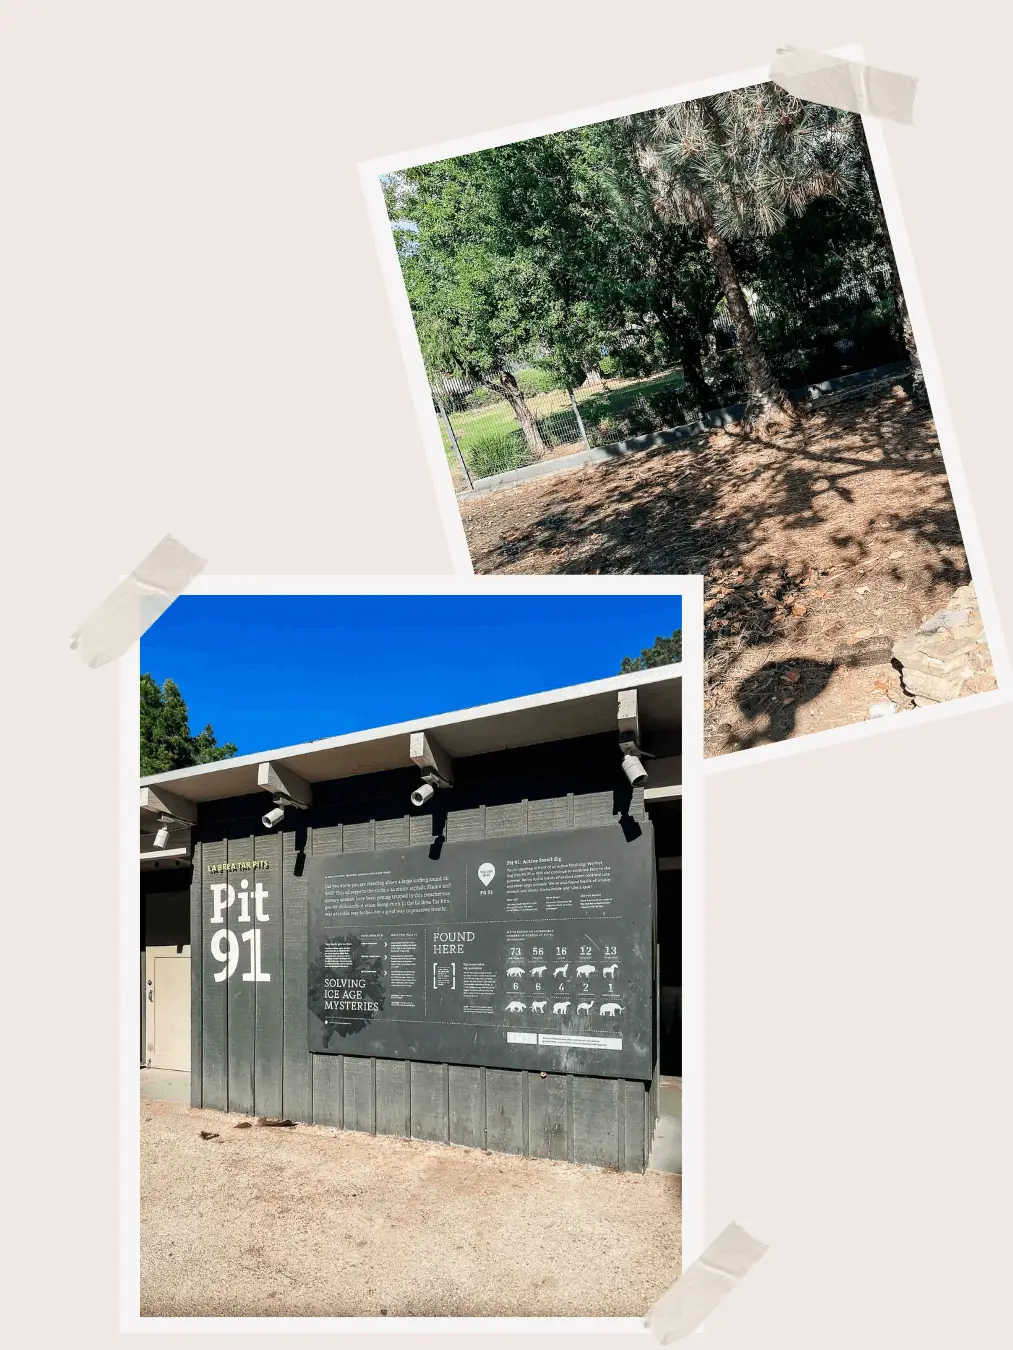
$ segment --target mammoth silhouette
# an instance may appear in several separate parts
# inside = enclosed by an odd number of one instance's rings
[[[617,1013],[622,1011],[621,1005],[614,1002],[602,1004],[599,1009],[599,1014],[614,1017]]]
[[[520,967],[514,966],[508,968],[506,972],[507,976],[513,978],[522,978],[525,973],[524,969]]]
[[[557,1002],[553,1004],[552,1012],[555,1014],[559,1014],[566,1015],[569,1005],[569,1001],[565,1001],[563,1002]]]
[[[525,1003],[518,1001],[512,1001],[507,1004],[506,1011],[509,1012],[517,1012],[525,1010]]]
[[[577,1008],[577,1013],[586,1012],[590,1012],[593,1007],[593,1000],[591,1001],[578,1003]]]
[[[618,962],[604,968],[602,972],[604,977],[609,978],[614,977]]]
[[[530,1009],[533,1012],[544,1013],[546,1005],[546,1000],[537,1000],[532,1002]]]
[[[538,977],[544,975],[547,968],[544,964],[530,969],[530,974],[535,977]]]
[[[554,977],[559,976],[567,977],[569,963],[568,961],[565,965],[555,968],[554,973]]]
[[[577,977],[582,977],[587,976],[595,972],[596,968],[594,965],[582,965],[577,967],[576,971]]]

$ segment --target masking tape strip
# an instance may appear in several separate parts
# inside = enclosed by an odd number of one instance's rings
[[[913,77],[812,51],[786,46],[777,49],[770,71],[770,79],[795,97],[861,114],[872,115],[908,124],[913,123],[913,103],[918,81]]]
[[[644,1321],[645,1327],[653,1333],[662,1344],[668,1344],[693,1332],[760,1259],[768,1249],[733,1221],[651,1308]]]
[[[71,648],[79,651],[88,667],[96,668],[123,655],[169,606],[206,565],[206,560],[192,553],[170,535],[166,535],[89,617],[71,637]]]

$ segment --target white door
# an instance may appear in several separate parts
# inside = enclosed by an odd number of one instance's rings
[[[190,963],[189,946],[184,946],[182,952],[172,946],[147,948],[146,1022],[147,1062],[151,1068],[190,1071]]]

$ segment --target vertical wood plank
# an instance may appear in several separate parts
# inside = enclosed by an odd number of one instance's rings
[[[268,978],[255,982],[255,1037],[254,1108],[256,1114],[275,1117],[282,1115],[283,1101],[284,1015],[284,919],[283,896],[283,840],[279,833],[254,836],[254,858],[269,863],[268,868],[252,872],[251,887],[259,885],[269,893],[261,908],[267,920],[255,922],[259,935],[261,973]]]
[[[433,817],[431,813],[411,815],[409,819],[410,845],[416,845],[428,843],[433,839]]]
[[[485,814],[485,830],[487,838],[515,835],[526,833],[527,809],[525,802],[516,802],[487,806]]]
[[[445,1118],[444,1082],[443,1065],[423,1062],[411,1062],[411,1134],[413,1138],[441,1141],[446,1139],[448,1124]]]
[[[568,824],[569,804],[566,796],[529,800],[527,814],[527,831],[531,833],[566,830]]]
[[[485,820],[486,808],[482,806],[472,808],[448,810],[447,816],[446,837],[448,843],[485,838]]]
[[[531,1156],[561,1160],[566,1160],[568,1156],[567,1137],[567,1085],[565,1075],[549,1074],[544,1078],[537,1074],[530,1074],[529,1079],[529,1106],[528,1151]]]
[[[449,1138],[452,1143],[474,1147],[485,1147],[484,1126],[482,1069],[478,1067],[450,1065],[448,1069],[449,1095]]]
[[[647,1161],[645,1154],[646,1124],[647,1103],[648,1099],[647,1085],[641,1081],[627,1080],[621,1086],[623,1094],[623,1112],[625,1120],[624,1143],[622,1166],[624,1170],[632,1172],[643,1172]]]
[[[343,1056],[337,1055],[318,1054],[312,1056],[312,1109],[313,1123],[343,1129]]]
[[[226,862],[226,840],[202,843],[202,930],[203,934],[202,987],[202,1106],[224,1111],[228,1109],[228,1036],[227,1031],[228,1009],[226,981],[216,981],[214,977],[227,967],[211,956],[211,944],[215,935],[225,924],[212,925],[212,885],[226,882],[229,874],[208,872],[209,866]]]
[[[607,791],[573,794],[573,828],[583,828],[611,824],[614,819],[614,799],[612,790]]]
[[[375,820],[369,820],[350,824],[346,823],[343,828],[343,836],[342,851],[345,853],[371,851],[374,847],[375,831]]]
[[[255,887],[255,871],[247,870],[226,873],[224,878],[235,891],[235,903],[225,911],[228,928],[237,936],[239,954],[237,967],[226,983],[228,994],[228,1111],[253,1115],[256,1015],[255,982],[244,977],[249,976],[253,952],[251,943],[243,938],[255,930],[252,894]],[[253,858],[254,840],[252,834],[239,837],[230,837],[227,842],[227,857],[230,862],[249,860]],[[242,881],[248,882],[250,922],[240,922]]]
[[[376,1129],[373,1062],[370,1058],[346,1055],[342,1056],[344,1068],[343,1081],[344,1129],[374,1133]]]
[[[405,815],[388,819],[378,819],[375,823],[375,845],[378,850],[390,848],[401,848],[409,846],[410,840],[410,815]]]
[[[408,1076],[408,1064],[405,1060],[377,1059],[375,1063],[375,1123],[376,1133],[405,1137],[408,1131],[405,1108],[406,1080]]]
[[[300,837],[293,828],[282,834],[282,868],[284,1029],[283,1037],[282,1110],[286,1117],[305,1122],[312,1122],[313,1058],[308,1051],[308,949],[306,883],[300,872],[306,857],[298,848]],[[309,853],[312,845],[312,827],[308,827],[304,852]]]
[[[486,1126],[487,1148],[508,1153],[523,1155],[525,1143],[523,1129],[523,1097],[524,1075],[520,1071],[486,1068]]]
[[[314,826],[312,830],[312,853],[317,854],[334,854],[342,852],[343,825],[340,823],[328,826]]]
[[[573,1080],[573,1101],[574,1161],[604,1167],[619,1167],[618,1082],[614,1080],[575,1076]]]
[[[202,845],[199,840],[192,845],[193,869],[190,891],[190,945],[191,1005],[190,1009],[191,1043],[190,1070],[191,1076],[190,1093],[192,1107],[203,1106],[203,976],[202,963],[204,951],[202,912]],[[142,1025],[142,1050],[144,1045]]]

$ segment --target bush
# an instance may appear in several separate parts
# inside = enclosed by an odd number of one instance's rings
[[[540,394],[551,392],[562,387],[559,377],[544,369],[531,367],[517,371],[515,374],[521,393],[527,398]]]
[[[531,462],[522,433],[519,428],[513,431],[498,433],[488,433],[471,440],[462,450],[474,477],[485,477],[522,467]]]

